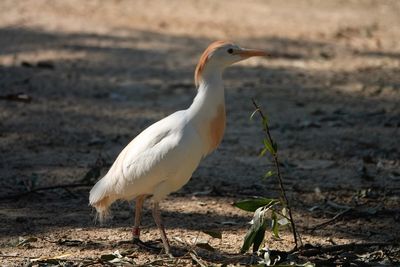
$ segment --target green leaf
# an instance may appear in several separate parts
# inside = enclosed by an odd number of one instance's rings
[[[274,172],[270,170],[271,171],[269,171],[264,174],[264,178],[268,178],[274,175],[275,173]]]
[[[279,238],[279,225],[276,213],[273,210],[271,214],[272,224],[272,231],[275,237],[278,238]]]
[[[264,138],[263,142],[266,149],[267,149],[273,156],[276,152],[273,146],[270,142],[269,140],[265,139]]]
[[[246,234],[245,238],[241,249],[240,252],[243,253],[247,252],[253,243],[254,241],[255,236],[257,232],[257,231],[254,230],[256,229],[250,228]]]
[[[241,253],[244,253],[249,250],[249,249],[254,242],[254,240],[258,232],[264,221],[264,216],[265,210],[262,210],[262,208],[260,208],[255,211],[252,221],[252,224],[250,228],[246,234],[241,250]]]
[[[267,228],[267,221],[263,219],[261,225],[258,230],[255,234],[253,244],[253,252],[259,251],[258,250],[261,244],[264,239],[265,235],[265,232]]]
[[[277,199],[261,198],[255,198],[253,199],[248,199],[240,201],[234,203],[234,206],[246,211],[255,212],[258,208],[266,206],[269,207],[279,202]]]
[[[276,154],[278,150],[278,146],[277,143],[273,141],[272,144],[273,150],[274,148],[274,150]]]
[[[214,238],[222,239],[222,232],[218,230],[203,230],[202,232],[209,235]]]
[[[264,149],[260,152],[259,157],[263,157],[267,151],[268,151],[266,147],[264,147]]]
[[[265,114],[264,116],[265,116],[262,121],[263,126],[265,129],[268,128],[268,118]]]

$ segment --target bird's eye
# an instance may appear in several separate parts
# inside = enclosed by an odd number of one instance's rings
[[[230,48],[226,51],[230,54],[234,53],[233,52],[233,49],[231,48]]]

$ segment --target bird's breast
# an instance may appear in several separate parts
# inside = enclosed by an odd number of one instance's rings
[[[209,153],[216,149],[222,140],[224,134],[226,122],[225,106],[222,104],[218,106],[217,111],[216,113],[208,123],[208,133],[209,149]]]

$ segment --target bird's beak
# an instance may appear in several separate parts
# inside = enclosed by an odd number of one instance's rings
[[[246,59],[250,57],[257,56],[261,56],[263,57],[269,55],[264,51],[260,50],[248,49],[241,48],[234,51],[233,54],[239,55],[240,56],[244,59]]]

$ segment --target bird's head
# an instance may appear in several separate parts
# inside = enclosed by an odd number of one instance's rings
[[[205,70],[205,69],[210,67],[214,69],[222,70],[227,67],[235,63],[246,59],[255,56],[267,56],[266,52],[260,50],[248,49],[242,48],[235,44],[230,42],[224,41],[216,41],[211,43],[203,53],[197,65],[195,73],[195,82],[197,86],[198,86]]]

